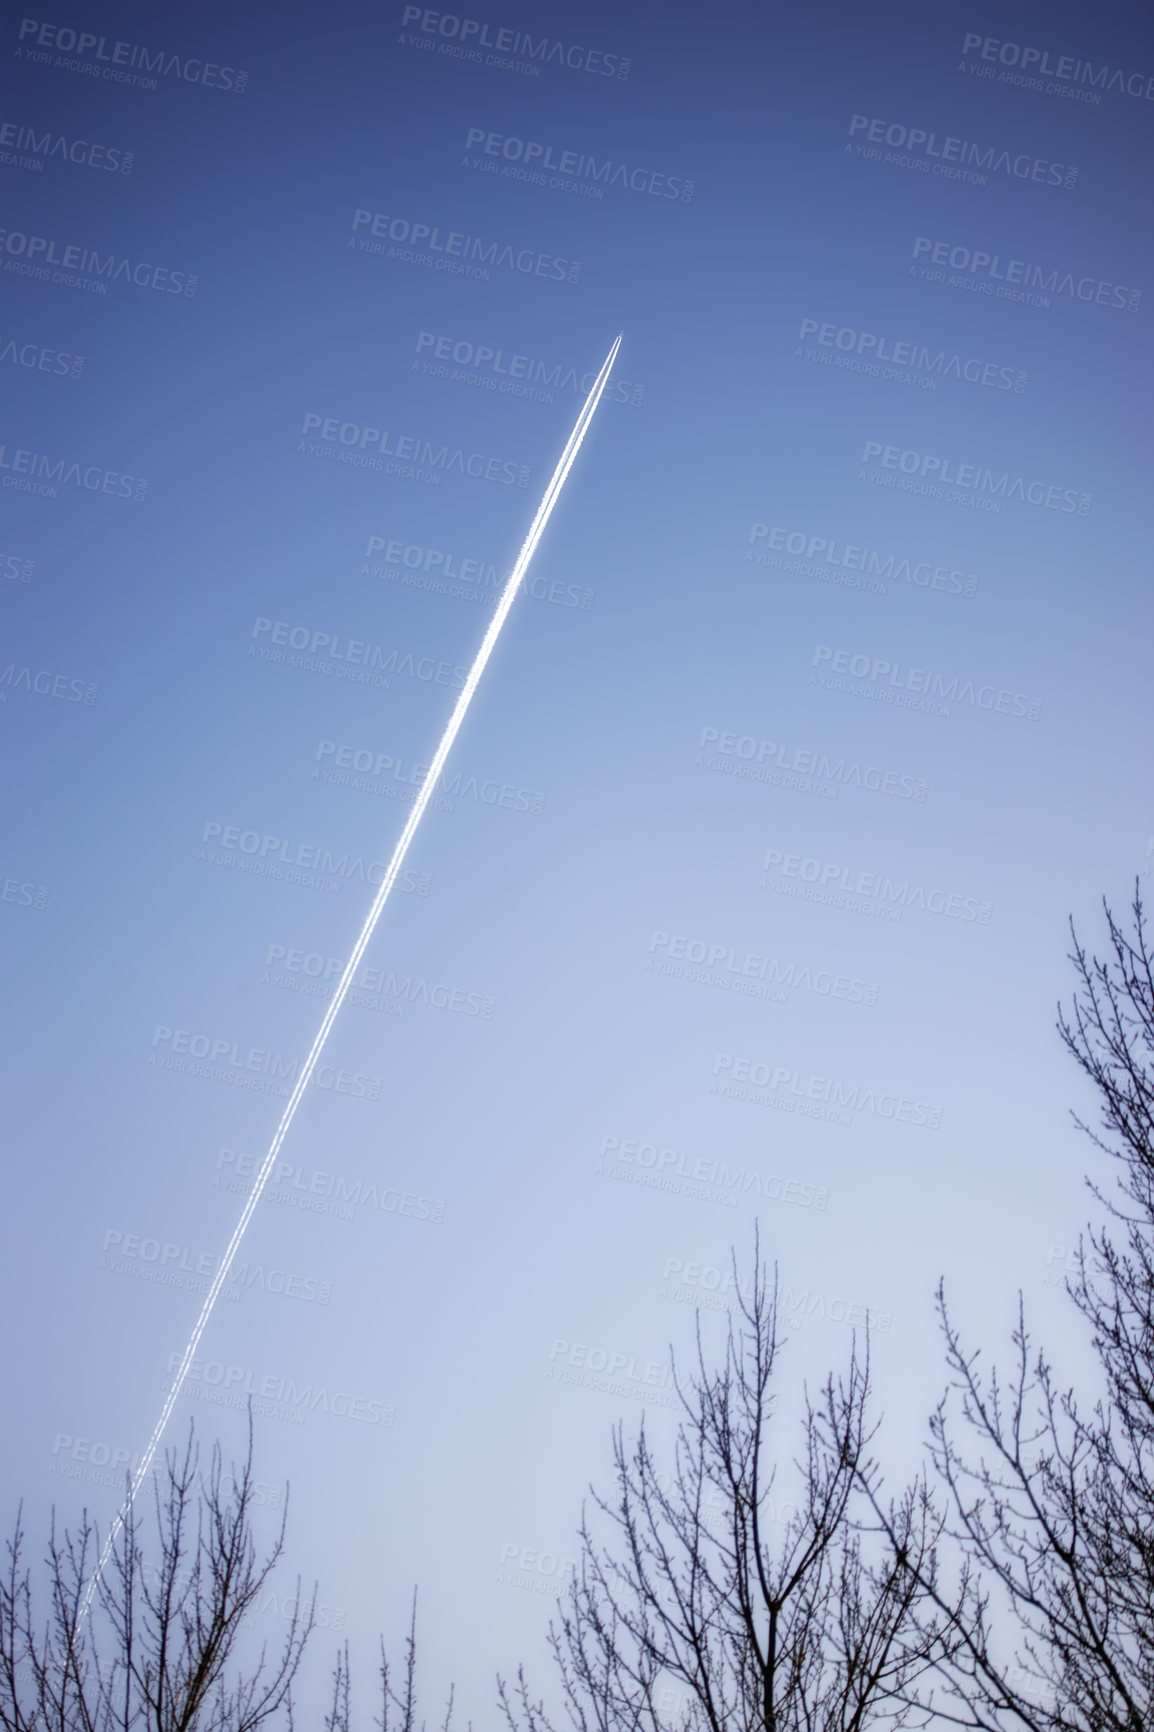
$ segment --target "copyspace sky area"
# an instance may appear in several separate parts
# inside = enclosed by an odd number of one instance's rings
[[[290,1088],[591,376],[624,330],[614,377],[202,1346],[173,1424],[237,1448],[254,1397],[259,1480],[292,1487],[287,1575],[259,1616],[271,1642],[299,1569],[326,1608],[305,1695],[312,1702],[345,1635],[368,1694],[379,1630],[396,1640],[419,1582],[430,1693],[455,1678],[467,1716],[493,1724],[493,1674],[524,1660],[547,1689],[544,1632],[590,1481],[607,1486],[612,1424],[671,1426],[668,1355],[723,1329],[729,1247],[748,1260],[756,1223],[785,1290],[784,1414],[871,1329],[884,1462],[895,1490],[915,1466],[944,1375],[931,1304],[943,1274],[971,1339],[1003,1352],[1018,1291],[1073,1375],[1081,1362],[1059,1286],[1090,1206],[1071,1108],[1090,1104],[1054,1030],[1073,915],[1089,943],[1152,868],[1149,351],[1154,32],[1134,6],[571,3],[471,0],[459,13],[398,4],[75,4],[3,24],[0,705],[4,749],[4,1514],[111,1517]]]

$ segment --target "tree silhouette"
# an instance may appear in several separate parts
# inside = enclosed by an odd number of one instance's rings
[[[698,1325],[696,1374],[678,1386],[684,1411],[669,1475],[661,1472],[643,1422],[635,1442],[614,1430],[614,1486],[610,1496],[593,1495],[596,1517],[582,1519],[579,1563],[549,1635],[567,1717],[575,1732],[862,1732],[868,1727],[910,1724],[915,1681],[940,1650],[945,1619],[934,1612],[923,1583],[936,1583],[935,1523],[924,1485],[915,1485],[888,1511],[891,1537],[863,1531],[857,1516],[869,1513],[863,1485],[880,1495],[879,1471],[869,1452],[877,1428],[869,1422],[870,1365],[854,1348],[845,1377],[829,1378],[815,1401],[806,1396],[799,1492],[791,1515],[775,1523],[772,1497],[779,1466],[774,1387],[780,1352],[776,1277],[771,1282],[758,1247],[745,1289],[734,1272],[738,1316],[730,1319],[724,1352],[711,1368]],[[512,1687],[499,1681],[499,1696],[511,1732],[554,1732],[543,1702],[532,1698],[523,1669]]]
[[[1098,1090],[1099,1128],[1074,1120],[1117,1166],[1113,1188],[1086,1181],[1108,1222],[1086,1230],[1067,1292],[1088,1333],[1103,1374],[1105,1394],[1089,1403],[1060,1384],[1048,1354],[1031,1340],[1020,1300],[1010,1374],[982,1373],[979,1353],[966,1348],[938,1291],[952,1385],[931,1420],[931,1447],[951,1505],[950,1527],[965,1556],[960,1614],[937,1710],[943,1723],[990,1732],[1021,1726],[1029,1732],[1149,1732],[1154,1723],[1154,964],[1137,886],[1129,935],[1105,903],[1108,947],[1104,960],[1087,954],[1071,924],[1076,987],[1070,1012],[1059,1011],[1058,1030],[1067,1050]]]
[[[380,1714],[374,1717],[374,1724],[383,1732],[426,1732],[426,1722],[420,1718],[416,1682],[417,1652],[416,1619],[418,1593],[414,1590],[401,1679],[398,1688],[393,1681],[394,1673],[382,1638],[380,1645],[378,1674],[380,1697]],[[350,1665],[347,1644],[338,1656],[334,1671],[331,1704],[324,1723],[325,1732],[352,1732],[353,1725]],[[439,1732],[451,1732],[455,1701],[455,1689],[450,1686]]]
[[[0,1727],[5,1732],[252,1732],[280,1715],[291,1727],[291,1690],[313,1623],[312,1607],[302,1615],[298,1580],[294,1609],[279,1652],[270,1658],[264,1649],[246,1666],[237,1655],[242,1626],[282,1554],[287,1508],[272,1547],[260,1558],[250,1522],[254,1499],[251,1422],[244,1466],[224,1476],[220,1448],[214,1445],[207,1473],[202,1473],[192,1427],[182,1454],[169,1453],[153,1482],[152,1522],[147,1536],[135,1501],[129,1501],[125,1522],[99,1575],[100,1535],[85,1513],[77,1530],[58,1534],[54,1516],[46,1557],[46,1605],[42,1609],[25,1564],[22,1516],[18,1516],[0,1586]]]

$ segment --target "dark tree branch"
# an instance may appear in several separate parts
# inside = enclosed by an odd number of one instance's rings
[[[644,1422],[631,1446],[619,1426],[613,1434],[613,1493],[595,1494],[580,1530],[580,1560],[550,1633],[565,1715],[573,1732],[853,1732],[925,1722],[915,1687],[942,1647],[945,1624],[923,1589],[923,1579],[936,1580],[937,1525],[928,1499],[911,1489],[893,1512],[892,1534],[875,1522],[866,1530],[858,1516],[869,1508],[862,1487],[878,1488],[879,1474],[870,1452],[876,1428],[869,1423],[869,1361],[854,1349],[844,1378],[829,1378],[817,1398],[806,1398],[798,1506],[784,1522],[775,1516],[772,1497],[781,1460],[774,1388],[780,1352],[776,1287],[756,1247],[751,1281],[733,1280],[738,1302],[719,1361],[711,1364],[698,1325],[696,1367],[684,1382],[673,1369],[683,1409],[669,1480],[658,1470]],[[520,1674],[513,1687],[499,1681],[499,1700],[510,1732],[554,1732],[551,1720]],[[677,1688],[684,1694],[681,1708],[668,1705]]]

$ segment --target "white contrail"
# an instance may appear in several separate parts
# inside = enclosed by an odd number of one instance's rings
[[[325,1045],[380,918],[520,585],[598,406],[622,340],[623,332],[616,338],[588,396],[549,483],[402,832],[370,910],[302,1068],[200,1312],[156,1424],[132,1480],[127,1498],[111,1529],[86,1594],[83,1610],[87,1613],[113,1547],[148,1472],[218,1298]]]

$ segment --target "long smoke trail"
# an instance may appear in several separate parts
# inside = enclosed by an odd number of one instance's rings
[[[208,1292],[146,1448],[140,1460],[124,1504],[111,1529],[85,1597],[84,1609],[87,1613],[114,1546],[149,1470],[218,1298],[355,975],[370,942],[519,588],[598,406],[624,334],[618,334],[593,385],[544,494],[395,849],[370,910],[305,1061]]]

